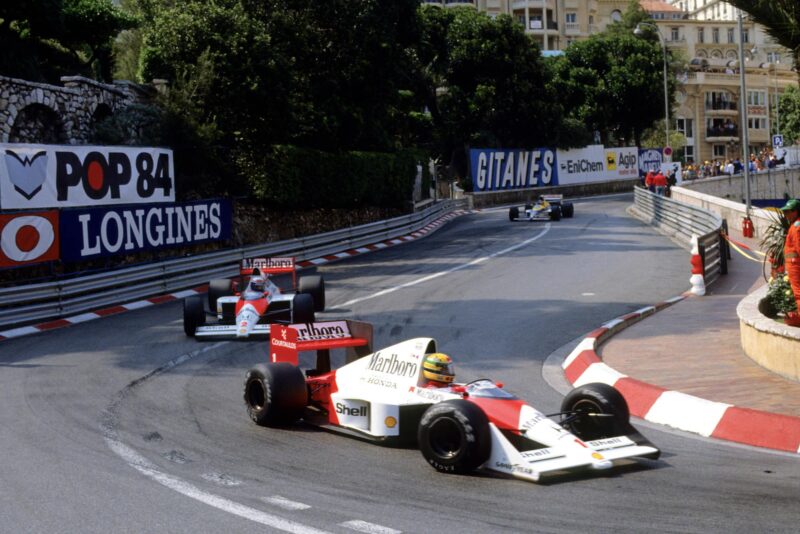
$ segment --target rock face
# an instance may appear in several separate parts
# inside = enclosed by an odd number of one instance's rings
[[[124,81],[106,85],[81,76],[62,77],[63,87],[0,76],[0,142],[60,144],[87,144],[93,126],[96,122],[133,103],[144,103],[150,101],[156,89]]]

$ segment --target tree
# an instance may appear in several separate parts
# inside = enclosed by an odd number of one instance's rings
[[[39,81],[56,82],[60,76],[67,74],[82,74],[111,82],[112,61],[111,46],[114,37],[122,30],[135,26],[136,19],[129,16],[113,5],[112,0],[31,0],[23,2],[0,2],[0,74]]]
[[[794,144],[800,142],[800,89],[796,86],[789,86],[781,96],[779,107],[779,112],[781,120],[781,130],[788,144]]]
[[[547,82],[549,74],[538,47],[511,17],[503,16],[493,19],[472,9],[457,8],[444,10],[422,5],[419,12],[422,26],[420,41],[411,52],[414,80],[411,86],[430,114],[433,127],[437,154],[458,176],[465,176],[466,146],[514,148],[530,148],[542,146],[568,146],[576,138],[567,136],[581,128],[573,122],[563,123],[563,111]]]
[[[800,11],[797,0],[728,0],[729,3],[747,13],[753,21],[765,27],[766,31],[777,43],[791,51],[795,68],[800,70]]]
[[[591,37],[568,47],[564,56],[555,60],[553,84],[564,108],[572,111],[570,115],[585,123],[590,130],[600,132],[602,141],[607,144],[631,140],[639,146],[643,131],[656,121],[664,118],[663,52],[660,43],[636,37],[632,33],[612,32]],[[675,88],[675,81],[673,77],[668,83],[668,92],[671,103]]]

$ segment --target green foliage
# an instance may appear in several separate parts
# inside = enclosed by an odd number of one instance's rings
[[[552,84],[563,107],[571,111],[571,116],[586,124],[589,131],[600,131],[604,143],[608,144],[624,140],[633,144],[639,144],[642,132],[656,121],[664,118],[664,107],[663,54],[661,44],[637,37],[630,33],[612,33],[596,35],[568,47],[564,56],[555,59],[553,66],[554,74]],[[674,90],[674,79],[669,82],[670,101]]]
[[[248,175],[254,197],[268,204],[289,208],[317,208],[322,207],[345,208],[363,205],[404,208],[410,199],[417,163],[424,160],[421,154],[410,150],[397,153],[354,152],[334,153],[285,145],[275,145],[266,152],[253,152],[245,149],[237,153],[237,161],[242,173]]]
[[[765,266],[768,262],[773,268],[779,269],[784,267],[784,249],[786,237],[789,229],[789,222],[782,211],[769,209],[764,212],[770,216],[770,223],[766,228],[763,236],[760,242],[760,246],[765,254]]]
[[[776,276],[770,278],[767,294],[765,298],[774,310],[780,313],[786,314],[789,312],[797,310],[796,301],[790,284],[788,275],[781,273]]]
[[[24,2],[0,2],[0,74],[40,81],[57,82],[59,77],[66,74],[82,74],[111,82],[112,59],[111,54],[111,41],[121,30],[135,27],[136,19],[124,13],[109,0],[28,0]]]
[[[779,108],[781,132],[791,145],[800,141],[800,89],[796,86],[789,86],[781,96],[780,101]]]

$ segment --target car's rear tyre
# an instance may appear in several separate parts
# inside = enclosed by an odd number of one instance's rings
[[[456,399],[446,401],[433,405],[425,411],[421,419],[418,431],[418,443],[423,456],[433,468],[441,472],[448,473],[467,473],[476,469],[488,460],[491,449],[491,438],[488,418],[478,406],[468,401]]]
[[[198,327],[204,325],[206,321],[203,299],[201,295],[194,295],[184,299],[183,304],[183,326],[185,334],[190,337],[194,337]]]
[[[208,302],[210,311],[216,313],[216,307],[217,301],[220,297],[232,295],[231,282],[229,279],[214,279],[209,282],[208,295]]]
[[[565,218],[572,218],[574,214],[574,205],[570,202],[566,202],[562,204],[562,216]]]
[[[291,324],[310,323],[315,322],[314,300],[311,295],[304,293],[298,293],[293,297],[291,313]]]
[[[308,403],[308,392],[303,372],[297,367],[287,362],[258,364],[247,373],[244,384],[244,399],[249,417],[260,426],[283,426],[292,424],[300,418],[304,409]]]
[[[302,294],[309,294],[313,298],[314,306],[314,310],[317,312],[322,312],[325,308],[325,288],[322,276],[318,275],[300,277],[298,285],[298,292]]]
[[[630,426],[628,405],[621,393],[613,387],[603,383],[589,383],[574,389],[566,395],[562,402],[561,409],[565,427],[578,437],[586,441],[628,434]]]
[[[511,207],[509,210],[509,219],[510,221],[514,221],[518,219],[519,217],[519,207]]]
[[[558,221],[561,219],[562,215],[561,207],[556,205],[551,207],[550,215],[550,219],[554,221]]]

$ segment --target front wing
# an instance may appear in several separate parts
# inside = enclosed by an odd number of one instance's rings
[[[555,472],[586,468],[598,470],[611,468],[616,460],[635,457],[656,458],[660,455],[660,450],[651,445],[639,445],[625,435],[582,443],[586,449],[585,453],[581,451],[577,453],[574,447],[563,447],[558,446],[527,451],[518,451],[494,424],[490,423],[492,442],[490,459],[482,466],[487,469],[507,474],[520,479],[536,482],[544,475]]]
[[[254,337],[269,336],[270,332],[270,324],[258,324],[254,326],[248,335],[241,335],[238,326],[233,324],[229,325],[208,325],[200,326],[195,330],[195,338],[209,338],[232,337]]]

